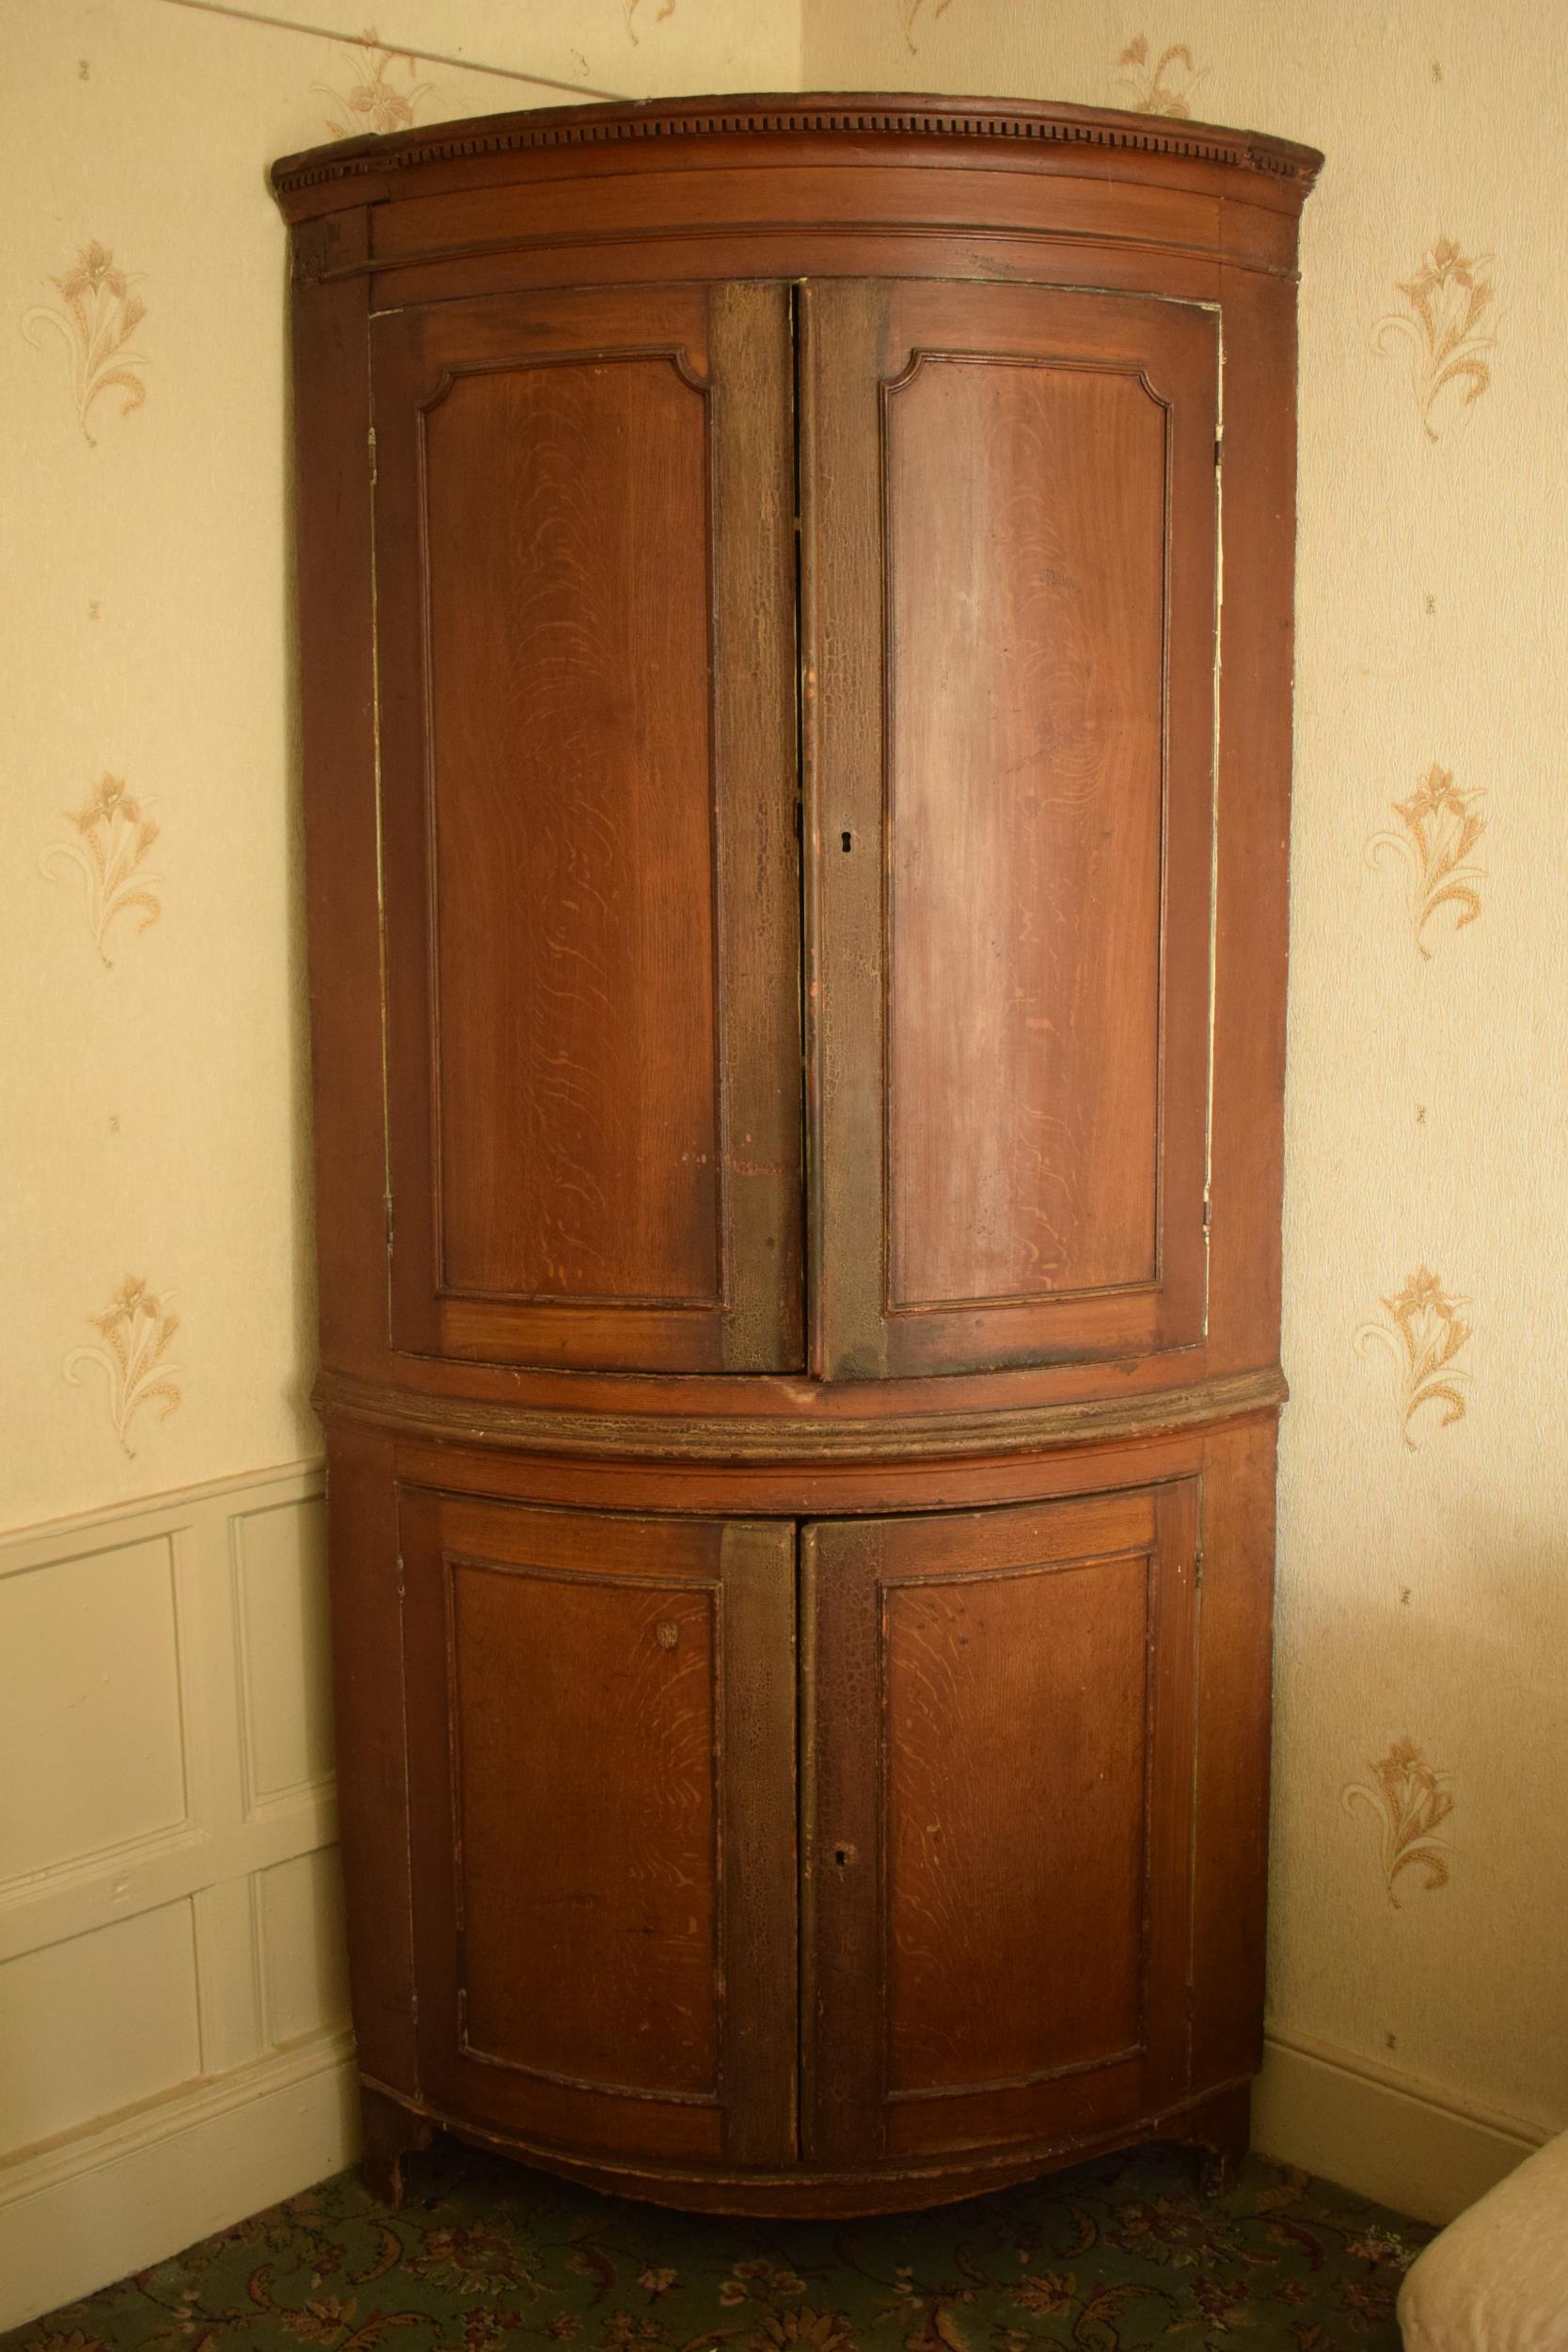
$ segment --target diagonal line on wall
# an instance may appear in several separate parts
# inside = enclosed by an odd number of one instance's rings
[[[624,99],[627,94],[485,63],[458,56],[425,50],[396,40],[375,45],[391,47],[397,55],[411,56],[420,61],[557,91],[587,99]],[[354,38],[328,27],[235,5],[230,0],[162,0],[162,4],[184,8],[193,11],[320,40],[336,41],[350,48],[359,45]]]

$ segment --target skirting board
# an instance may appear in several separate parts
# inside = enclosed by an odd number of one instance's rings
[[[0,2167],[0,2330],[10,2328],[150,2265],[355,2163],[358,2151],[358,2119],[352,2042],[345,2033],[325,2035],[132,2110],[91,2134],[13,2158]]]
[[[1255,2152],[1279,2163],[1309,2171],[1421,2220],[1447,2224],[1550,2137],[1546,2129],[1514,2119],[1457,2107],[1436,2092],[1348,2052],[1305,2039],[1274,2036],[1266,2043],[1263,2068],[1254,2089],[1252,2139]]]
[[[359,2149],[356,2077],[349,2036],[325,2035],[136,2110],[55,2151],[41,2150],[0,2165],[0,2330],[15,2327],[175,2252],[355,2163]],[[1548,2135],[1528,2123],[1463,2112],[1342,2051],[1271,2038],[1253,2100],[1253,2145],[1263,2156],[1330,2179],[1419,2219],[1447,2222],[1507,2173]]]

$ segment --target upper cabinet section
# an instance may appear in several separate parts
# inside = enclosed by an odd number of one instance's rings
[[[293,246],[302,672],[324,1365],[334,1379],[492,1405],[569,1406],[603,1373],[602,1408],[800,1412],[801,1386],[957,1377],[983,1406],[1024,1366],[1052,1404],[1273,1369],[1277,1354],[1294,459],[1296,220],[1319,158],[1254,134],[1077,108],[861,96],[666,102],[518,114],[344,144],[277,167]],[[810,1409],[891,1413],[900,1399],[866,1391]]]
[[[788,293],[780,287],[528,296],[402,310],[373,321],[375,594],[386,940],[392,1343],[406,1351],[499,1360],[662,1370],[784,1368],[800,1362],[800,1081]]]

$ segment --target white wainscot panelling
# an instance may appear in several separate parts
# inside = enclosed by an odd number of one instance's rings
[[[322,1473],[309,1463],[63,1522],[0,1542],[0,2330],[146,2265],[353,2161],[353,2098],[331,1760]]]
[[[103,2114],[159,2097],[200,2074],[193,1904],[185,1899],[14,1958],[0,1967],[0,2112],[8,2137],[39,2143],[98,2122]]]
[[[258,1879],[264,2032],[270,2046],[283,2049],[307,2035],[348,2024],[348,2005],[341,1878],[336,1849],[323,1849],[274,1866]]]
[[[173,1555],[167,1536],[38,1565],[0,1579],[0,1892],[40,1871],[58,1868],[180,1825],[187,1809],[179,1687]]]
[[[327,1628],[325,1506],[312,1497],[234,1516],[232,1522],[233,1562],[242,1664],[243,1758],[250,1811],[325,1780],[331,1772],[331,1727]]]

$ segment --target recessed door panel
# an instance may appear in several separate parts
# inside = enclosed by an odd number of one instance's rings
[[[1156,1281],[1166,444],[1169,412],[1142,376],[1030,358],[924,355],[886,398],[890,664],[889,754],[889,1306],[895,1311],[1097,1292]]]
[[[706,394],[674,352],[616,358],[563,357],[457,376],[423,411],[425,592],[429,615],[438,1240],[440,1287],[451,1296],[711,1309],[721,1302],[716,981],[709,698]]]
[[[1203,1337],[1216,580],[1217,331],[1212,312],[1179,304],[1016,287],[843,283],[806,290],[802,427],[812,980],[813,1362],[828,1375],[954,1369],[1188,1346]]]
[[[786,1368],[800,1362],[799,1089],[787,309],[782,288],[521,296],[394,313],[374,322],[378,633],[386,886],[392,1339],[408,1350],[517,1361],[655,1369]]]
[[[1012,2079],[1124,2057],[1138,2043],[1148,1729],[1148,1526],[1130,1532],[1145,1548],[1043,1569],[936,1576],[884,1590],[890,2095]]]
[[[716,1964],[715,1593],[593,1581],[591,1577],[454,1557],[447,1561],[451,1693],[465,1950],[461,2045],[476,2058],[533,2073],[662,2094],[712,2095],[717,2086],[719,2002]]]
[[[794,1693],[787,1675],[794,1611],[793,1527],[567,1514],[406,1492],[400,1510],[411,1732],[426,1763],[413,1799],[416,1937],[421,1983],[420,2074],[432,2100],[545,2141],[654,2154],[784,2161],[794,2149]]]
[[[1190,1481],[1166,1486],[983,1513],[812,1525],[803,1535],[803,1644],[817,1688],[805,1757],[806,2133],[812,2159],[826,2164],[1051,2141],[1155,2111],[1185,2088],[1191,1899],[1196,1492]]]

